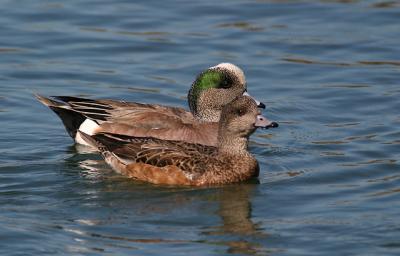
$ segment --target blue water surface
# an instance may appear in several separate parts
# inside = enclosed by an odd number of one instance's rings
[[[56,1],[0,0],[0,255],[320,255],[400,255],[400,47],[400,5],[398,1],[374,0],[358,1],[323,0],[277,1],[273,0],[171,1],[82,0]],[[108,98],[185,107],[187,90],[198,72],[221,62],[233,62],[245,71],[250,93],[267,104],[265,116],[280,123],[279,129],[257,131],[251,138],[250,150],[257,158],[262,168],[258,182],[203,188],[187,188],[156,186],[131,180],[114,173],[97,154],[80,154],[56,115],[35,100],[32,93]]]

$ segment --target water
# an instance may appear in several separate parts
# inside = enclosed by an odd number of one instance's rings
[[[141,1],[6,1],[2,0],[0,14],[0,255],[7,255],[257,255],[400,255],[400,167],[400,111],[399,90],[400,67],[399,33],[400,3],[396,1],[272,1]],[[258,184],[250,183],[210,188],[180,188],[156,186],[130,180],[114,174],[96,154],[79,154],[56,116],[33,98],[32,93],[51,95],[80,95],[96,98],[113,98],[186,107],[186,93],[193,79],[201,70],[221,62],[232,62],[243,68],[247,76],[249,91],[267,104],[265,115],[281,124],[278,129],[257,132],[252,136],[250,150],[262,165]]]

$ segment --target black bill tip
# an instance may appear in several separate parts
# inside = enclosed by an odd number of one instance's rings
[[[276,122],[272,122],[268,125],[261,128],[266,129],[275,128],[279,127],[279,124]]]
[[[269,126],[268,124],[268,128],[275,128],[279,127],[279,124],[276,122],[272,122]]]
[[[265,109],[266,107],[266,105],[264,103],[260,102],[257,107],[260,108]]]

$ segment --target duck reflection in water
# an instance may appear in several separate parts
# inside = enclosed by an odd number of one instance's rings
[[[247,183],[221,187],[216,192],[216,199],[219,203],[219,208],[217,212],[222,221],[221,225],[208,228],[210,230],[203,233],[209,236],[213,237],[217,240],[222,239],[216,243],[228,246],[227,253],[253,255],[264,254],[266,250],[261,244],[257,243],[257,240],[262,239],[266,239],[268,236],[257,223],[254,223],[252,219],[252,215],[251,195],[256,187],[258,180],[254,180]],[[229,236],[229,240],[225,238]]]
[[[257,241],[268,239],[268,235],[260,226],[252,220],[252,207],[251,198],[258,181],[253,180],[246,183],[206,188],[181,188],[153,185],[123,177],[112,172],[97,155],[89,154],[83,158],[77,153],[66,161],[68,165],[75,164],[81,168],[80,176],[85,178],[91,183],[105,183],[100,186],[96,186],[96,201],[102,209],[112,207],[114,216],[110,216],[106,221],[90,221],[99,226],[99,230],[87,233],[87,237],[96,237],[116,246],[122,242],[133,248],[137,248],[137,243],[154,244],[166,243],[171,244],[180,244],[203,243],[225,247],[227,253],[249,255],[265,255],[267,248]],[[154,221],[154,215],[157,219],[157,226],[161,227],[171,225],[168,220],[175,219],[176,223],[176,230],[180,230],[184,224],[186,229],[197,229],[195,236],[200,238],[185,240],[178,236],[172,236],[171,239],[166,239],[161,236],[149,239],[135,235],[115,236],[110,236],[102,230],[110,221],[114,223],[122,220],[117,214],[126,214],[127,208],[131,219],[145,219],[149,221]],[[181,223],[178,212],[184,211],[193,212],[189,215],[200,216],[212,221],[216,216],[219,220],[205,225],[203,221],[195,218],[192,223],[187,224],[187,220],[182,220],[185,224]],[[128,229],[136,229],[133,225]],[[83,227],[82,232],[87,228]]]

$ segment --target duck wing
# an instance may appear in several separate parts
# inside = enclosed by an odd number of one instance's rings
[[[176,172],[181,174],[191,182],[206,172],[207,166],[217,153],[217,148],[215,147],[198,144],[192,144],[180,141],[167,141],[149,137],[134,137],[123,135],[104,133],[100,133],[91,136],[81,133],[82,137],[90,144],[98,148],[107,162],[116,170],[121,173],[130,176],[128,169],[137,171],[138,167],[142,172],[147,170],[153,177],[157,172],[156,176],[166,180],[166,176],[174,177],[178,174],[170,175],[171,168]],[[133,176],[135,177],[141,177],[145,174],[141,173]],[[158,183],[153,181],[149,182]]]
[[[193,143],[199,143],[209,145],[215,145],[217,140],[218,123],[203,123],[196,120],[191,113],[181,108],[164,106],[151,104],[147,104],[109,100],[95,100],[77,97],[67,96],[55,96],[51,99],[39,95],[35,95],[41,102],[52,109],[61,119],[71,137],[75,138],[76,132],[80,126],[87,118],[93,120],[100,126],[96,128],[96,132],[104,132],[122,134],[140,137],[154,137],[162,139],[187,141]]]
[[[95,120],[125,123],[134,123],[134,120],[149,120],[148,116],[154,113],[182,120],[184,122],[193,122],[194,118],[191,113],[182,108],[174,107],[169,107],[153,104],[146,104],[133,102],[129,102],[110,100],[96,100],[84,98],[68,96],[53,96],[53,98],[67,104],[72,109],[86,116]]]

